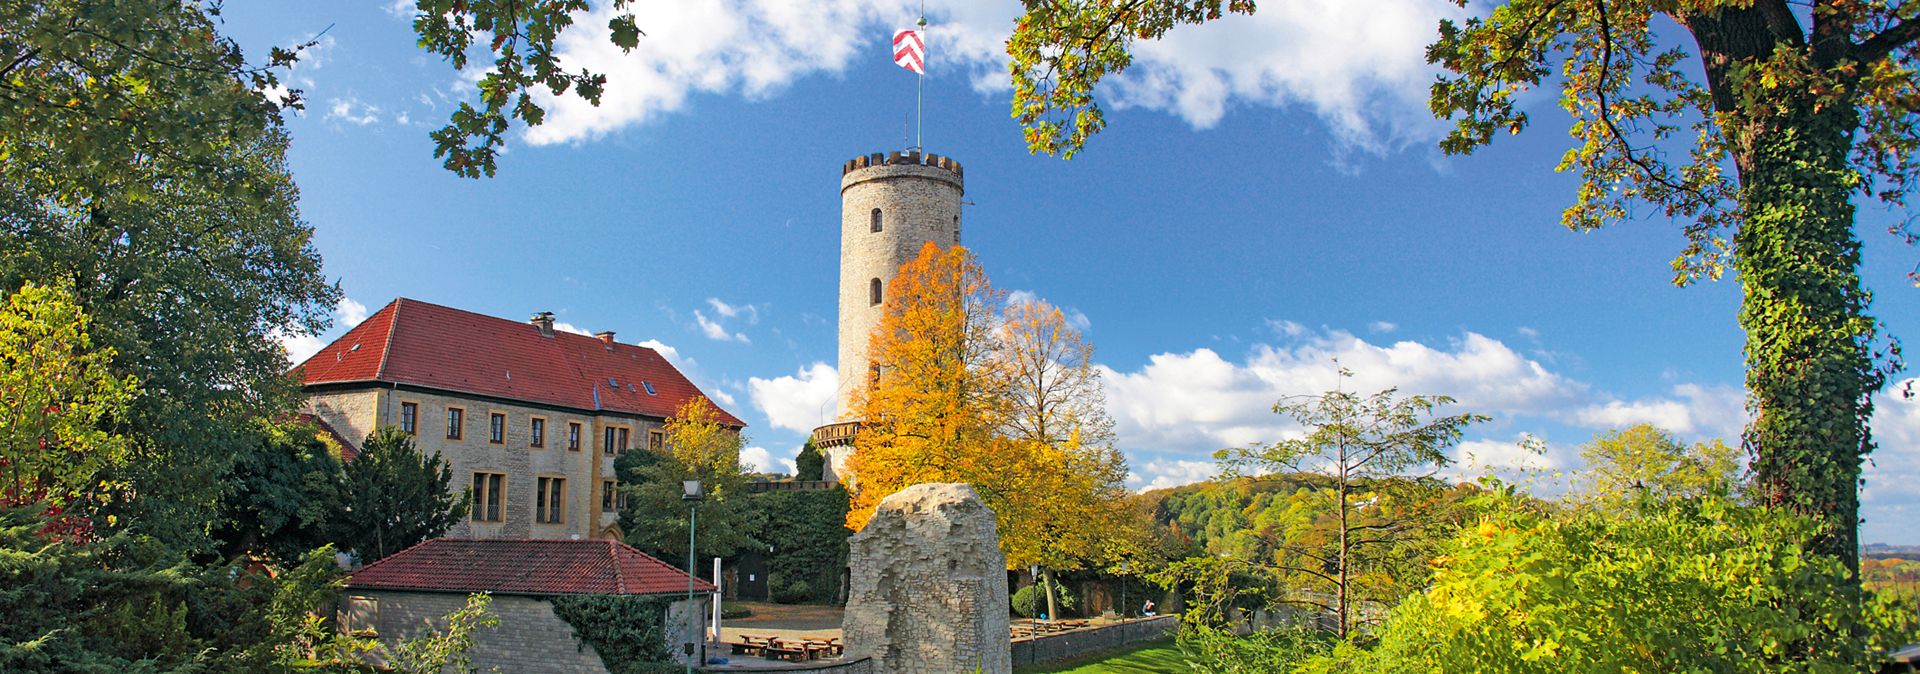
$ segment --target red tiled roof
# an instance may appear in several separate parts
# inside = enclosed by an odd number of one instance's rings
[[[352,572],[347,581],[348,588],[541,595],[586,594],[654,595],[687,593],[689,575],[630,546],[609,540],[513,539],[473,539],[439,538],[426,541]],[[694,592],[712,592],[715,588],[709,582],[695,579]]]
[[[353,461],[357,455],[357,443],[349,440],[323,419],[310,413],[298,413],[296,416],[299,421],[314,425],[317,431],[326,434],[340,447],[343,461]]]
[[[558,331],[548,337],[530,323],[502,319],[405,298],[396,299],[295,368],[304,386],[362,382],[395,383],[580,409],[668,418],[687,400],[704,394],[656,351],[638,345],[615,343],[610,346],[598,338]],[[744,422],[721,408],[719,421],[742,428]]]

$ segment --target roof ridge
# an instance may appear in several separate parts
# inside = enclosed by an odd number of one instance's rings
[[[609,539],[607,543],[607,552],[613,567],[615,588],[619,594],[627,594],[626,573],[620,555],[617,541]]]
[[[400,304],[408,299],[404,297],[397,297],[388,304],[394,314],[388,318],[388,328],[382,346],[380,362],[375,373],[375,380],[385,380],[387,366],[393,350],[393,337],[399,323]]]

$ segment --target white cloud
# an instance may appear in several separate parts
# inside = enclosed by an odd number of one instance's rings
[[[362,126],[370,125],[379,122],[380,107],[365,103],[353,97],[334,98],[324,119],[335,120]]]
[[[1469,474],[1489,470],[1503,473],[1518,470],[1560,470],[1569,468],[1579,463],[1577,448],[1539,443],[1529,436],[1522,435],[1509,440],[1476,439],[1461,442],[1450,452],[1456,464],[1456,472]]]
[[[1676,434],[1701,439],[1713,437],[1736,441],[1748,419],[1744,406],[1744,390],[1729,386],[1704,386],[1696,384],[1681,384],[1673,387],[1668,397],[1655,397],[1629,401],[1614,400],[1588,405],[1572,411],[1568,418],[1576,424],[1596,429],[1620,429],[1643,423],[1650,424]]]
[[[1032,291],[1022,290],[1013,290],[1007,293],[1006,301],[1010,305],[1020,305],[1038,302],[1043,302],[1060,311],[1066,323],[1084,335],[1091,330],[1091,319],[1081,311],[1071,307],[1062,307],[1049,302]]]
[[[1875,413],[1872,428],[1877,447],[1864,471],[1865,484],[1862,491],[1863,517],[1862,540],[1866,542],[1895,541],[1915,544],[1912,522],[1920,521],[1920,463],[1920,396],[1920,378],[1909,378],[1896,384],[1875,397]]]
[[[1392,322],[1384,321],[1375,321],[1368,324],[1368,331],[1377,334],[1384,334],[1393,332],[1397,330],[1398,325]]]
[[[720,317],[730,319],[743,317],[749,325],[757,324],[759,319],[757,307],[751,304],[743,305],[737,305],[729,304],[717,298],[710,298],[706,301]]]
[[[798,472],[794,461],[790,458],[778,458],[773,456],[770,450],[763,447],[751,446],[742,449],[739,456],[739,461],[743,469],[755,472],[793,474]]]
[[[823,362],[815,362],[800,369],[796,374],[768,379],[754,377],[749,379],[747,386],[751,403],[766,416],[771,426],[806,433],[821,425],[832,421],[834,398],[839,383],[836,368]]]
[[[333,339],[317,335],[299,335],[276,331],[271,335],[279,342],[293,364],[302,363],[330,343]],[[322,334],[333,334],[337,337],[365,320],[369,314],[368,308],[363,304],[350,298],[342,297],[331,312],[333,323],[332,328]]]
[[[417,4],[415,0],[391,0],[383,6],[383,10],[395,17],[411,20],[417,15]]]
[[[1178,459],[1167,460],[1162,459],[1136,464],[1134,471],[1127,477],[1127,483],[1138,490],[1169,488],[1210,479],[1219,473],[1219,467],[1212,461],[1184,460]]]
[[[1236,105],[1305,108],[1325,121],[1341,147],[1374,152],[1438,137],[1440,126],[1426,110],[1427,89],[1434,72],[1423,56],[1441,17],[1463,15],[1461,8],[1428,0],[1299,0],[1265,5],[1254,16],[1230,16],[1204,26],[1179,28],[1162,41],[1137,43],[1132,71],[1112,81],[1103,94],[1116,105],[1169,112],[1197,128],[1213,127]],[[607,87],[599,107],[570,96],[543,100],[550,113],[545,124],[526,133],[534,145],[585,141],[680,110],[692,93],[738,94],[751,100],[773,95],[802,77],[841,74],[853,63],[886,63],[891,29],[909,26],[916,16],[911,6],[890,0],[685,0],[630,6],[646,35],[630,54],[610,44],[606,25],[613,11],[607,2],[580,20],[556,45],[566,70],[588,69],[608,75]],[[999,97],[1008,89],[1004,45],[1022,8],[1015,0],[934,0],[926,5],[929,78],[963,77],[976,92]]]
[[[655,351],[677,368],[684,372],[698,364],[692,358],[683,358],[676,348],[665,344],[654,338],[635,343],[639,346],[649,348]],[[556,328],[560,327],[556,323]]]
[[[729,332],[725,326],[714,320],[710,319],[701,311],[695,309],[694,314],[696,323],[700,331],[705,337],[718,341],[734,341],[744,343],[750,343],[749,339],[744,333],[736,332]]]
[[[1154,355],[1143,369],[1125,373],[1103,368],[1110,409],[1123,447],[1148,447],[1189,452],[1203,452],[1281,438],[1297,428],[1292,421],[1270,410],[1282,398],[1321,394],[1337,385],[1334,360],[1355,375],[1343,385],[1349,390],[1370,392],[1396,387],[1404,394],[1451,395],[1459,401],[1454,409],[1495,415],[1544,414],[1584,400],[1587,386],[1554,373],[1498,341],[1470,331],[1441,349],[1412,341],[1376,345],[1339,329],[1314,332],[1292,321],[1269,321],[1285,343],[1256,345],[1242,363],[1230,362],[1211,349]]]
[[[556,321],[553,328],[562,332],[591,336],[593,334],[587,329],[579,327],[567,322],[561,321]]]

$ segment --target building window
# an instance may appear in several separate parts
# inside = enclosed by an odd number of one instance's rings
[[[877,278],[870,279],[870,305],[879,305],[882,301],[882,281]]]
[[[581,424],[577,422],[569,422],[568,427],[567,449],[574,451],[581,450]]]
[[[447,417],[447,428],[446,435],[447,439],[458,440],[463,437],[463,428],[464,422],[463,409],[455,407],[449,407]]]
[[[874,233],[878,233],[883,231],[883,215],[880,209],[876,208],[871,210],[871,222],[870,231]]]
[[[376,637],[379,612],[379,599],[362,596],[353,596],[348,598],[340,623],[344,632],[354,636]]]
[[[650,450],[656,453],[660,453],[664,451],[664,433],[660,430],[650,430],[648,437],[648,446]]]
[[[960,236],[960,226],[959,217],[957,214],[953,219],[953,244],[959,244],[961,239]]]
[[[616,512],[615,505],[616,482],[612,481],[602,481],[602,512]]]
[[[506,420],[506,415],[502,413],[491,413],[489,419],[489,442],[495,444],[500,444],[504,443],[504,439]]]
[[[535,521],[541,523],[556,524],[564,522],[564,494],[565,478],[539,477],[537,483],[537,491]]]
[[[401,429],[406,433],[411,435],[417,433],[416,428],[418,407],[417,403],[407,402],[401,403]]]
[[[536,448],[544,448],[545,419],[536,417],[530,419],[530,446]]]
[[[603,453],[608,455],[623,454],[628,450],[629,429],[622,427],[609,427],[604,429],[603,448]]]
[[[504,501],[505,475],[500,473],[477,472],[473,474],[471,519],[475,521],[498,522],[502,519],[502,505]]]

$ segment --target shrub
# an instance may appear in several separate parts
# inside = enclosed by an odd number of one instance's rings
[[[1880,651],[1915,637],[1914,617],[1860,592],[1839,560],[1810,552],[1816,523],[1776,510],[1740,506],[1717,498],[1658,503],[1637,514],[1581,513],[1557,519],[1519,508],[1497,510],[1463,532],[1431,564],[1436,568],[1430,588],[1400,604],[1377,634],[1378,646],[1370,650],[1343,643],[1331,654],[1306,661],[1301,671],[1482,671],[1521,672],[1712,671],[1716,672],[1869,671]]]
[[[769,583],[770,591],[775,602],[788,604],[808,602],[813,598],[813,588],[806,580],[787,580],[778,576],[769,576]]]
[[[1045,589],[1042,584],[1036,583],[1019,589],[1010,597],[1012,606],[1015,613],[1024,617],[1036,617],[1046,612],[1047,606]],[[1056,602],[1063,613],[1077,608],[1076,600],[1066,586],[1058,585],[1056,589]],[[1052,619],[1060,616],[1047,616]]]

